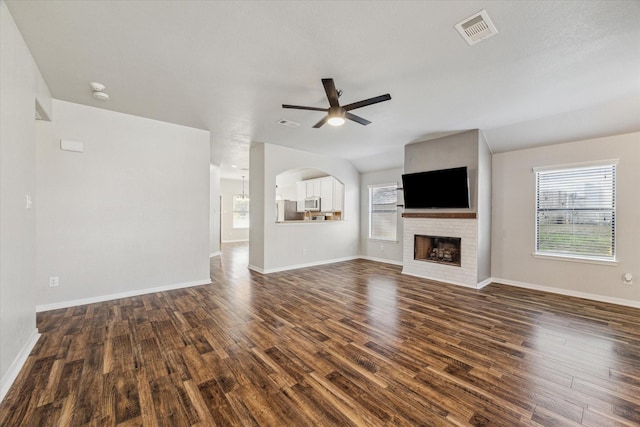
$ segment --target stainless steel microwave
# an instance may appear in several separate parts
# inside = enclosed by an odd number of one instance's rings
[[[304,209],[307,211],[320,211],[321,207],[320,206],[320,198],[318,197],[309,197],[304,200]]]

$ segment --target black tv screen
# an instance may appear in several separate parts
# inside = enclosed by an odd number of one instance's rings
[[[402,175],[405,208],[469,208],[469,195],[467,167],[459,167],[457,168],[429,171]]]

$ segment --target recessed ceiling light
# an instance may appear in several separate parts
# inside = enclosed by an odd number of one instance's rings
[[[235,165],[231,165],[232,168],[236,168],[239,166]]]

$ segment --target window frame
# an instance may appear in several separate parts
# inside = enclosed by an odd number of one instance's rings
[[[398,215],[397,217],[399,211],[398,206],[398,201],[397,192],[398,186],[397,181],[393,183],[379,184],[373,184],[368,186],[368,239],[371,240],[376,241],[393,242],[398,243]],[[396,199],[394,203],[395,213],[395,234],[395,238],[389,238],[378,236],[372,236],[372,227],[373,223],[372,219],[373,209],[373,199],[372,194],[374,189],[389,187],[393,188],[396,193]]]
[[[248,194],[232,194],[232,229],[244,230],[250,228],[250,223],[246,226],[236,226],[236,220],[235,215],[236,213],[247,214],[247,221],[249,221],[248,217],[250,210],[250,200]],[[247,204],[247,210],[236,210],[236,199],[241,199],[246,200]]]
[[[577,163],[539,167],[533,167],[534,177],[534,249],[532,255],[536,258],[565,261],[588,263],[592,264],[615,265],[618,263],[617,258],[617,236],[618,232],[617,221],[617,177],[618,159],[607,160]],[[600,167],[611,167],[613,172],[612,187],[612,195],[613,199],[611,212],[612,218],[611,222],[612,240],[612,256],[603,256],[587,255],[576,253],[569,253],[545,251],[539,251],[539,185],[538,174],[543,173],[562,172],[583,169],[597,168]]]

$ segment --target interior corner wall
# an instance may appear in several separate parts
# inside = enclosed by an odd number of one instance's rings
[[[467,166],[468,170],[470,199],[470,208],[462,209],[447,209],[447,211],[476,212],[477,207],[478,189],[477,181],[478,173],[478,145],[479,131],[476,129],[431,140],[405,145],[405,157],[404,170],[405,174]]]
[[[37,243],[36,286],[37,304],[47,309],[57,305],[68,306],[78,301],[139,293],[154,289],[209,283],[210,164],[209,132],[182,126],[62,101],[53,100],[54,120],[50,123],[38,122],[36,155],[38,208],[36,218]],[[84,143],[84,153],[60,150],[60,138]],[[59,287],[49,287],[50,276],[59,277]]]
[[[477,246],[478,270],[477,282],[481,282],[491,277],[491,232],[492,210],[491,204],[492,190],[492,154],[483,133],[479,131],[478,140],[478,155],[477,200],[478,240]]]
[[[45,108],[50,102],[48,89],[4,1],[0,1],[0,400],[10,386],[21,367],[21,359],[26,359],[37,334],[36,327],[34,283],[35,269],[35,211],[38,205],[36,194],[35,147],[35,101],[37,97]],[[34,204],[27,208],[26,199],[28,194]]]
[[[396,241],[373,240],[369,238],[369,187],[373,185],[395,184],[398,187],[402,187],[402,168],[391,169],[360,174],[360,255],[369,258],[394,262],[401,263],[403,258],[403,223],[401,215],[402,209],[398,208],[397,219],[397,237]],[[402,192],[398,191],[400,201]]]
[[[222,198],[221,212],[222,218],[221,232],[222,242],[245,242],[249,240],[249,229],[233,228],[233,199],[234,195],[242,194],[243,190],[243,181],[234,179],[221,179],[220,184],[220,191]],[[245,180],[244,187],[245,194],[249,195],[249,180]],[[250,208],[252,200],[250,199]]]
[[[359,255],[359,224],[360,214],[359,210],[360,198],[359,173],[349,161],[270,144],[262,144],[264,156],[264,180],[254,176],[254,161],[259,160],[252,150],[251,165],[251,198],[252,207],[259,207],[254,202],[254,193],[261,193],[261,216],[263,220],[264,234],[263,271],[268,272],[355,258]],[[280,173],[301,168],[317,169],[335,177],[345,185],[343,221],[326,221],[319,223],[306,223],[290,224],[276,223],[276,176]],[[254,246],[254,233],[250,238],[250,248]],[[251,216],[252,232],[255,217]]]
[[[221,217],[220,194],[220,166],[212,164],[210,166],[210,206],[209,210],[210,214],[210,224],[209,228],[210,232],[209,239],[209,254],[212,256],[219,254],[220,250],[221,230]]]
[[[640,233],[638,185],[640,181],[640,133],[633,133],[497,154],[493,155],[493,186],[492,274],[493,278],[556,289],[573,294],[579,293],[594,295],[640,303]],[[617,265],[604,265],[558,260],[542,259],[531,256],[535,248],[535,180],[534,167],[562,165],[604,160],[618,159],[616,186],[616,251]],[[634,275],[634,285],[623,285],[622,274],[628,271]]]

